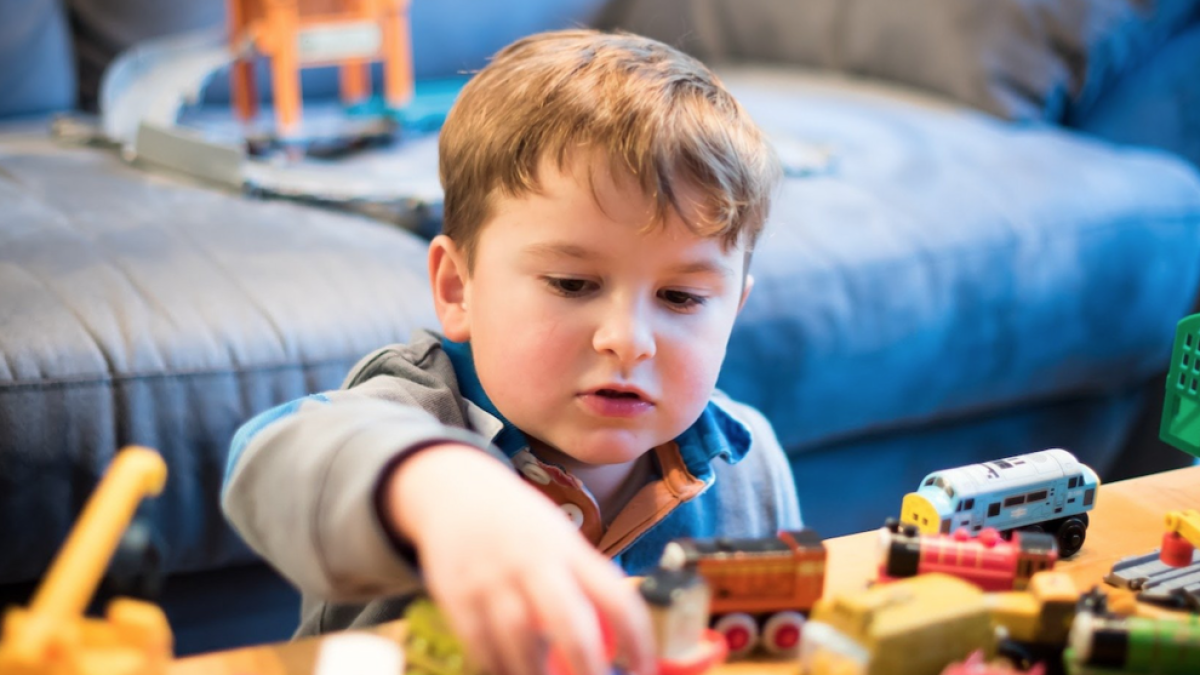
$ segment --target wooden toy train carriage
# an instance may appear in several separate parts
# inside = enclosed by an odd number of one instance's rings
[[[710,609],[714,629],[725,636],[731,657],[748,654],[760,642],[767,651],[776,654],[791,654],[798,648],[806,615],[823,593],[826,564],[826,550],[818,534],[810,529],[780,532],[776,537],[753,539],[677,539],[666,546],[660,565],[669,569],[694,568],[710,586],[712,594]]]

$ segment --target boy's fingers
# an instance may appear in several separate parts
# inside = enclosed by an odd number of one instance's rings
[[[584,590],[588,594],[615,637],[619,653],[623,655],[630,670],[641,675],[654,673],[656,669],[655,646],[649,612],[636,587],[618,572],[616,567],[607,560],[602,559],[594,562],[588,561],[580,575]]]
[[[453,603],[447,602],[443,608],[451,624],[451,629],[459,638],[466,652],[467,660],[483,672],[498,673],[501,660],[495,649],[495,643],[484,623],[483,608],[476,605],[463,606],[463,611],[452,611]]]
[[[490,637],[503,667],[492,671],[493,675],[534,675],[542,672],[545,656],[545,641],[541,639],[525,600],[522,596],[508,589],[496,592],[486,608]]]
[[[539,624],[553,647],[563,653],[574,675],[605,675],[608,671],[602,652],[601,635],[597,615],[592,604],[573,579],[565,575],[554,574],[531,580],[530,585],[527,589]]]

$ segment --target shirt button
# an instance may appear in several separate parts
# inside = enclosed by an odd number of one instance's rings
[[[574,504],[566,503],[559,506],[577,528],[582,528],[584,521],[584,514],[581,508]]]
[[[540,485],[546,485],[550,483],[550,477],[548,473],[545,469],[533,462],[528,462],[522,464],[519,468],[520,472],[529,480]]]

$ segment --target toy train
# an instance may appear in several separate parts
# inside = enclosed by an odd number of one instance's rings
[[[922,534],[914,525],[903,525],[890,518],[887,525],[880,530],[880,559],[878,581],[885,582],[931,572],[942,572],[970,581],[986,591],[1022,590],[1027,587],[1030,579],[1037,572],[1052,569],[1058,557],[1054,538],[1044,533],[1021,531],[1014,533],[1010,541],[1003,540],[998,531],[992,528],[984,528],[974,537],[965,529],[956,530],[952,535]]]
[[[990,656],[994,651],[994,631],[983,591],[971,583],[948,575],[933,573],[900,580],[854,593],[841,594],[820,600],[814,608],[801,645],[800,658],[805,675],[939,675],[948,664],[963,659],[978,648]]]
[[[826,561],[826,550],[820,538],[812,529],[779,532],[777,536],[755,539],[676,539],[665,548],[660,565],[666,569],[694,569],[713,590],[709,609],[714,629],[725,637],[731,658],[746,655],[760,644],[770,653],[780,655],[793,653],[798,649],[806,615],[823,593]]]
[[[1179,618],[1164,618],[1122,617],[1086,611],[1082,611],[1076,616],[1071,628],[1068,647],[1064,656],[1067,672],[1071,675],[1105,675],[1113,673],[1171,675],[1194,675],[1200,672],[1200,617],[1190,615]]]
[[[917,491],[906,495],[902,501],[900,522],[914,525],[922,532],[948,534],[962,527],[975,534],[990,526],[1003,533],[1018,529],[1040,529],[1055,536],[1060,557],[1067,558],[1079,551],[1084,541],[1088,524],[1087,512],[1093,508],[1099,483],[1096,473],[1064,449],[1051,449],[1013,457],[933,472],[924,479]]]
[[[988,657],[999,655],[1023,667],[1059,660],[1080,596],[1068,574],[1052,571],[1035,574],[1024,591],[986,592],[963,579],[936,572],[876,585],[864,591],[841,594],[818,601],[812,612],[812,619],[807,625],[799,656],[807,675],[939,675],[949,665],[965,658],[976,649]]]

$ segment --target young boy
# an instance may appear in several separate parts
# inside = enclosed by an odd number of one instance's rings
[[[673,537],[761,537],[801,523],[788,463],[762,415],[714,391],[735,317],[753,286],[746,267],[778,177],[777,162],[760,132],[709,69],[668,46],[636,36],[574,30],[531,36],[506,48],[467,85],[445,123],[439,144],[445,232],[429,245],[430,278],[442,335],[419,331],[410,344],[385,347],[360,361],[339,391],[309,397],[264,413],[244,425],[233,442],[223,497],[223,509],[245,539],[305,592],[301,634],[395,619],[403,605],[397,599],[425,584],[476,661],[493,674],[540,672],[546,646],[559,645],[579,675],[598,675],[603,671],[599,623],[611,626],[625,659],[636,672],[653,672],[648,613],[621,574],[647,571]]]

